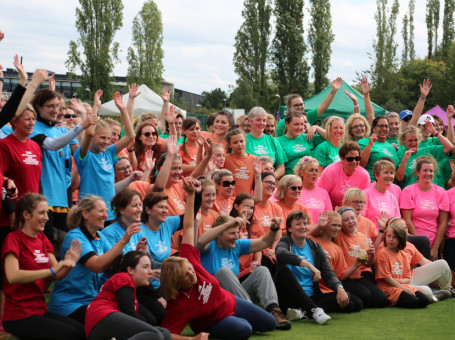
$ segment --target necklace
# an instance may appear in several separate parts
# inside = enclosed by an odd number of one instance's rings
[[[188,298],[186,299],[190,299],[190,297],[192,293],[194,286],[195,285],[193,285],[189,293],[189,294],[183,291],[181,292]]]

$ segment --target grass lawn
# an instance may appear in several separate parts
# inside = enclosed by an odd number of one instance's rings
[[[250,339],[263,340],[317,339],[371,339],[427,339],[431,340],[448,339],[455,339],[455,297],[444,301],[431,304],[425,309],[410,310],[390,307],[383,309],[369,309],[353,314],[329,314],[333,319],[323,326],[318,325],[312,320],[293,321],[291,331],[276,331],[255,335]],[[193,335],[188,325],[182,335]]]

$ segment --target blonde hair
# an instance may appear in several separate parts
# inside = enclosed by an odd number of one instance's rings
[[[309,165],[313,165],[317,167],[318,169],[319,165],[319,164],[318,160],[310,156],[303,156],[298,162],[294,168],[294,174],[297,176],[301,177],[301,175],[300,173],[306,169]]]
[[[95,202],[100,200],[104,202],[103,198],[94,195],[90,195],[85,197],[80,201],[78,205],[73,206],[68,213],[67,218],[67,224],[69,230],[74,229],[81,226],[85,224],[86,221],[81,212],[85,211],[89,212],[95,208]]]
[[[102,130],[109,130],[107,131],[111,132],[111,127],[108,123],[103,120],[97,120],[95,126],[95,134],[99,133],[101,129]]]
[[[343,198],[342,205],[344,206],[348,205],[354,201],[354,198],[361,196],[363,200],[366,200],[366,197],[363,191],[357,188],[349,188],[345,193]]]
[[[180,283],[183,278],[181,269],[184,264],[191,264],[186,258],[173,256],[166,259],[162,264],[160,277],[161,283],[161,292],[166,300],[170,301],[172,300],[176,300],[180,293]]]
[[[267,120],[273,120],[274,126],[275,126],[275,130],[273,134],[270,136],[275,137],[276,137],[277,122],[275,118],[272,114],[267,114],[266,121],[267,124]]]
[[[330,141],[331,137],[331,132],[330,132],[333,122],[337,121],[341,121],[343,125],[343,130],[344,128],[344,119],[338,116],[329,116],[325,124],[326,133],[327,141]],[[344,138],[344,133],[343,136]]]
[[[14,124],[24,113],[24,112],[28,110],[32,112],[36,120],[37,116],[37,114],[35,110],[31,104],[29,103],[27,103],[24,109],[18,114],[12,118],[10,122],[13,126],[14,128]]]
[[[302,181],[300,177],[295,175],[285,175],[279,180],[277,190],[275,196],[276,199],[280,201],[284,199],[286,191],[291,182],[298,181],[301,183]]]
[[[122,126],[120,122],[115,120],[111,118],[104,118],[103,121],[107,123],[110,127],[115,126],[119,127],[121,128]]]
[[[363,123],[365,126],[365,132],[362,138],[366,138],[370,136],[371,128],[366,118],[361,115],[357,114],[353,114],[348,117],[348,118],[345,123],[345,132],[343,136],[342,141],[344,143],[351,141],[357,142],[357,141],[351,133],[351,126],[353,123],[355,119],[360,119]]]
[[[420,133],[419,133],[418,129],[414,126],[409,125],[406,127],[400,132],[399,137],[399,144],[404,146],[405,144],[406,137],[408,134],[411,135],[416,135],[418,139],[418,143],[420,143],[421,139]]]

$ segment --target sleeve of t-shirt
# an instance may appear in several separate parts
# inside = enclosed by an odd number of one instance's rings
[[[312,125],[318,120],[318,117],[317,108],[310,110],[307,114],[308,122],[311,126]]]
[[[4,240],[2,248],[2,260],[4,261],[7,254],[9,253],[13,253],[17,258],[19,257],[20,249],[20,243],[19,239],[16,235],[12,234],[9,234],[5,240]]]
[[[389,262],[384,250],[380,252],[379,252],[375,265],[375,275],[376,279],[381,279],[388,278],[392,277],[390,270]]]
[[[438,207],[439,205],[439,210],[445,211],[449,211],[449,201],[447,191],[446,191],[442,188],[438,187],[438,189],[440,196],[439,202]]]
[[[277,166],[283,164],[288,161],[287,157],[280,143],[274,138],[272,138],[273,143],[275,147],[276,153],[275,162],[275,166]]]
[[[328,165],[327,158],[327,151],[324,143],[321,144],[317,146],[313,153],[313,157],[317,159],[319,163],[319,165],[324,167]]]
[[[7,172],[8,168],[9,168],[10,158],[11,153],[10,152],[4,140],[2,141],[0,141],[0,155],[2,162],[3,168],[3,172]]]
[[[367,144],[368,146],[369,140],[368,138],[364,138],[362,139],[357,142],[361,149],[362,151],[366,146]]]
[[[238,239],[236,243],[236,247],[238,247],[239,251],[238,249],[239,256],[249,254],[250,252],[251,239]]]
[[[404,188],[401,194],[400,199],[400,209],[413,209],[415,208],[415,204],[413,195],[411,189],[413,187],[409,186],[405,188]]]
[[[92,257],[97,255],[97,253],[93,250],[93,246],[90,243],[88,239],[84,237],[80,237],[79,240],[81,242],[81,246],[82,250],[79,260],[80,263],[85,266],[86,262]],[[70,236],[69,238],[67,234],[64,240],[62,247],[62,257],[65,250],[65,249],[69,249],[71,245],[72,240],[74,240],[74,238]]]
[[[316,185],[325,190],[328,192],[333,186],[333,180],[335,177],[332,171],[333,167],[329,166],[325,168],[324,169]]]

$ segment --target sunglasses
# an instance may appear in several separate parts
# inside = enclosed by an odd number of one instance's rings
[[[144,135],[146,137],[150,137],[152,134],[152,136],[156,136],[158,135],[157,132],[145,132],[141,134]]]
[[[223,181],[222,184],[223,187],[228,188],[230,186],[235,186],[236,182],[235,180],[231,181]]]
[[[360,162],[361,158],[360,156],[355,156],[357,157],[347,157],[345,158],[348,163],[349,161],[349,163],[354,161],[354,160],[358,162]]]
[[[64,114],[63,118],[64,117],[65,119],[74,118],[72,119],[76,118],[76,114]]]
[[[407,116],[401,120],[405,121],[403,122],[409,122],[412,118],[412,116]]]
[[[293,191],[298,191],[296,190],[300,191],[302,190],[302,186],[290,186],[289,189],[291,189]]]

